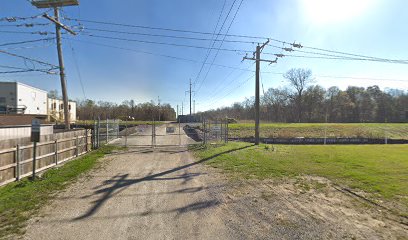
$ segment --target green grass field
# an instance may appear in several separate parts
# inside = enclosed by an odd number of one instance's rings
[[[276,137],[286,138],[297,137],[324,137],[325,128],[326,130],[327,137],[356,137],[379,138],[384,138],[384,137],[396,139],[408,139],[408,123],[327,123],[329,124],[321,123],[261,123],[260,128],[260,133],[261,137],[269,138]],[[229,125],[229,133],[230,137],[254,137],[254,123],[237,123]]]
[[[13,234],[19,234],[23,233],[23,228],[26,224],[26,221],[51,199],[57,191],[65,188],[82,174],[96,166],[98,159],[111,152],[115,147],[109,146],[105,146],[101,148],[75,160],[69,162],[58,168],[51,169],[44,173],[43,176],[35,181],[31,181],[26,178],[18,182],[11,183],[5,186],[0,188],[0,239],[8,238]]]
[[[153,123],[153,121],[120,121],[120,124],[137,125],[143,125],[147,124],[148,125],[152,125]],[[78,120],[77,119],[76,124],[93,125],[94,125],[95,121],[93,120]],[[164,124],[164,122],[154,121],[155,125],[162,124]],[[101,122],[104,122],[104,120],[101,120]]]
[[[338,184],[365,191],[375,198],[395,201],[403,206],[405,210],[400,214],[408,216],[408,145],[291,145],[266,145],[254,146],[247,143],[232,142],[220,147],[208,147],[194,152],[199,159],[212,158],[207,163],[213,167],[222,169],[236,177],[243,178],[256,178],[260,179],[303,176],[318,176],[326,178]]]

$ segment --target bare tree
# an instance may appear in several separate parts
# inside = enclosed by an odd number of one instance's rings
[[[292,87],[295,88],[296,92],[295,100],[297,108],[296,110],[297,112],[298,122],[301,122],[303,109],[303,92],[309,84],[313,81],[312,76],[312,71],[309,69],[296,68],[292,68],[283,75],[283,77],[287,79]]]

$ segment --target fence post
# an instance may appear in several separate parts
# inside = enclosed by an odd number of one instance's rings
[[[108,143],[109,133],[109,125],[108,121],[110,120],[106,119],[106,143]]]
[[[77,158],[79,155],[79,151],[78,144],[79,146],[78,141],[78,136],[75,136],[75,141],[76,149],[75,154]]]
[[[55,151],[54,160],[56,165],[58,165],[58,139],[56,139],[55,142]]]
[[[127,147],[127,136],[128,132],[127,123],[127,118],[125,121],[125,147]]]
[[[226,143],[228,143],[229,133],[229,123],[227,118],[226,129]]]
[[[98,116],[97,134],[97,148],[101,147],[100,146],[100,119]]]
[[[16,166],[16,170],[15,174],[17,182],[19,179],[20,181],[20,144],[17,144],[16,148],[15,157]]]
[[[35,180],[36,166],[36,154],[37,142],[34,142],[33,145],[33,156],[32,171],[32,178],[33,182]]]
[[[84,139],[85,143],[85,152],[88,152],[88,129],[85,129],[85,139],[84,137],[85,141]]]

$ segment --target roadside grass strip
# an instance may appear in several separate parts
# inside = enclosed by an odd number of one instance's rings
[[[41,207],[54,197],[57,192],[64,189],[81,175],[87,172],[98,165],[98,159],[110,153],[116,148],[111,146],[105,146],[83,156],[68,162],[59,167],[48,170],[39,178],[34,181],[32,181],[27,178],[21,180],[21,181],[12,183],[0,188],[0,240],[16,234],[23,234],[28,219],[37,213]]]

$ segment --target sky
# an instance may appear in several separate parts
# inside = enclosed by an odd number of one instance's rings
[[[76,100],[91,99],[97,101],[109,101],[117,103],[131,99],[138,103],[151,101],[171,104],[175,108],[184,104],[184,113],[188,112],[189,97],[188,92],[190,78],[193,84],[193,99],[196,103],[196,112],[230,105],[235,102],[240,102],[255,94],[254,60],[241,61],[247,53],[250,58],[258,43],[264,43],[266,39],[227,37],[221,34],[269,37],[273,39],[263,50],[260,58],[274,60],[276,54],[319,56],[297,52],[284,52],[281,47],[292,47],[273,40],[300,43],[304,48],[295,50],[318,52],[314,48],[318,48],[380,58],[408,60],[408,13],[408,0],[244,0],[240,6],[241,0],[123,0],[119,1],[107,0],[80,0],[80,6],[64,7],[61,12],[62,22],[80,33],[74,36],[63,31],[63,50],[66,72],[69,98]],[[324,87],[337,86],[344,90],[348,86],[366,86],[377,85],[382,89],[393,88],[408,90],[408,68],[406,64],[384,62],[294,57],[283,57],[275,64],[261,63],[261,92],[271,88],[282,88],[289,85],[281,74],[292,68],[307,68],[312,70],[314,83]],[[29,27],[9,26],[27,23],[49,23],[46,19],[39,17],[34,19],[20,20],[16,22],[0,21],[0,50],[58,65],[58,61],[55,40],[44,41],[15,45],[1,45],[8,43],[54,37],[54,25]],[[35,72],[11,74],[0,73],[0,81],[18,81],[46,90],[61,90],[59,75]],[[35,16],[49,10],[36,8],[27,0],[0,0],[0,18]],[[5,67],[38,68],[45,67],[31,61],[0,53],[0,72],[15,70]],[[220,34],[213,45],[214,35],[153,29],[160,28]],[[134,27],[93,23],[91,21],[132,25]],[[40,31],[48,31],[49,35],[31,34]],[[105,31],[120,31],[125,33],[109,32]],[[169,34],[177,38],[168,38]]]

